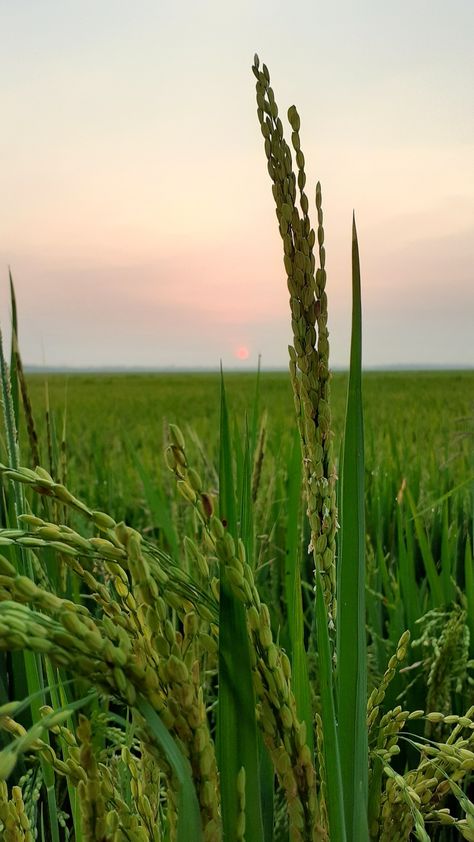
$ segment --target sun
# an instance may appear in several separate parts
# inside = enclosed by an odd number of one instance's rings
[[[236,358],[240,360],[244,360],[248,359],[250,353],[248,348],[245,346],[240,346],[238,347],[237,347],[234,353],[235,353]]]

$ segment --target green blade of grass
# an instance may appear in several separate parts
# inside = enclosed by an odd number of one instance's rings
[[[286,545],[285,560],[285,593],[288,617],[288,628],[291,647],[292,685],[299,719],[306,723],[307,740],[312,756],[314,751],[313,720],[307,658],[304,640],[304,622],[301,579],[301,551],[300,528],[301,506],[302,460],[299,433],[295,431],[288,467]]]
[[[469,535],[466,540],[464,564],[465,572],[465,588],[467,615],[467,622],[470,633],[470,658],[474,657],[474,565]]]
[[[450,490],[434,500],[426,507],[417,511],[416,515],[420,517],[431,512],[436,507],[442,504],[443,502],[448,500],[467,485],[472,484],[474,480],[474,476],[470,475],[464,480],[450,489]]]
[[[321,704],[321,715],[323,730],[323,746],[327,793],[327,807],[329,823],[329,831],[331,842],[344,842],[355,837],[347,837],[344,804],[342,773],[340,757],[340,749],[338,741],[336,713],[334,699],[333,677],[331,651],[327,619],[327,612],[324,598],[321,573],[317,570],[316,578],[315,622],[319,661]]]
[[[3,340],[1,330],[0,333],[0,366],[4,423],[6,435],[9,466],[14,469],[18,468],[19,462],[18,441],[11,387],[10,374],[6,361],[3,348]],[[14,499],[16,515],[22,514],[24,510],[23,497],[22,489],[15,482],[14,489]]]
[[[178,540],[175,528],[170,514],[168,501],[166,500],[164,492],[151,478],[149,474],[131,443],[127,440],[128,449],[132,460],[142,483],[146,501],[154,526],[158,527],[162,532],[168,546],[171,554],[175,560],[180,558]]]
[[[220,577],[219,637],[219,683],[217,729],[217,753],[220,776],[223,834],[226,842],[236,842],[239,807],[237,780],[240,769],[244,767],[246,776],[245,793],[246,837],[253,842],[263,842],[263,831],[258,754],[259,750],[248,635],[243,605],[234,598],[227,580],[225,567],[221,562]],[[220,437],[219,492],[219,516],[233,538],[237,539],[236,505],[234,490],[231,444],[224,381],[221,373],[221,414]]]
[[[454,587],[452,580],[452,573],[451,552],[449,528],[449,520],[448,501],[446,500],[443,505],[442,510],[441,552],[441,581],[444,594],[444,600],[447,605],[455,598]]]
[[[402,504],[398,504],[396,512],[397,524],[397,534],[399,577],[402,600],[405,610],[405,625],[410,631],[414,631],[416,621],[421,615],[418,584],[416,579],[415,562],[413,554],[405,541],[403,529],[403,513]]]
[[[234,478],[229,420],[223,372],[221,368],[221,394],[220,417],[220,444],[219,467],[219,513],[222,521],[233,537],[237,538],[237,523]]]
[[[234,417],[232,426],[233,428],[232,433],[230,434],[233,446],[233,450],[235,471],[235,488],[234,495],[237,500],[241,500],[242,496],[244,477],[244,461],[245,457],[244,450],[244,443],[242,439],[241,433],[237,417]],[[247,417],[245,417],[245,429],[248,429]],[[239,517],[238,511],[236,507],[236,516]]]
[[[252,463],[254,458],[257,443],[260,402],[260,391],[261,369],[261,357],[259,353],[258,360],[257,371],[253,404],[250,431],[250,451]]]
[[[70,708],[70,701],[68,691],[68,686],[71,682],[63,681],[59,669],[55,671],[49,659],[45,664],[48,683],[48,687],[51,697],[51,704],[54,710]],[[66,776],[66,782],[71,811],[71,816],[75,837],[75,842],[82,842],[83,837],[79,807],[77,796],[77,790],[72,784],[70,780]],[[68,749],[63,737],[59,737],[58,742],[61,749],[62,759],[65,762],[68,758]],[[74,726],[72,715],[67,722],[67,727],[73,732]],[[57,677],[57,683],[54,682]]]
[[[9,271],[10,296],[11,304],[11,330],[12,328],[11,345],[10,370],[12,403],[17,431],[19,426],[19,389],[17,367],[17,353],[18,325],[16,299],[12,275],[10,268]]]
[[[10,370],[11,399],[17,434],[19,429],[20,395],[22,401],[28,437],[30,444],[32,467],[40,464],[38,448],[38,438],[25,376],[18,344],[18,321],[15,291],[11,272],[9,272],[12,324]]]
[[[367,688],[366,618],[365,609],[365,525],[364,502],[364,449],[361,374],[362,346],[360,271],[357,236],[354,218],[352,242],[352,327],[350,367],[344,439],[343,472],[342,476],[341,547],[338,584],[338,685],[339,741],[347,834],[351,840],[368,839],[367,818],[368,782]]]
[[[11,388],[10,373],[4,355],[2,334],[0,330],[0,369],[4,422],[7,436],[9,463],[12,468],[18,468],[20,461],[18,436]],[[40,656],[28,651],[23,652],[22,676],[28,689],[28,693],[36,696],[40,690],[44,693],[43,660]],[[42,758],[41,765],[47,796],[48,810],[50,825],[50,833],[52,842],[59,842],[59,822],[55,791],[55,774],[53,768]],[[26,505],[23,489],[19,483],[13,483],[14,489],[14,504],[16,517],[26,512]],[[30,556],[27,550],[22,550],[20,554],[21,562],[21,573],[27,573],[30,579],[35,580]],[[37,722],[40,718],[40,700],[31,703],[31,713],[33,722]],[[45,734],[45,741],[49,742],[49,738]],[[46,700],[43,694],[43,705]]]
[[[145,720],[151,733],[163,752],[174,773],[179,787],[178,806],[177,842],[188,842],[192,840],[198,842],[203,839],[199,806],[193,782],[189,764],[157,713],[145,698],[139,697],[137,701],[137,706]]]
[[[243,461],[240,506],[240,535],[245,547],[247,560],[253,569],[254,563],[254,554],[253,537],[254,531],[251,486],[252,473],[251,472],[251,444],[250,435],[247,423],[246,424]]]
[[[417,511],[415,502],[408,486],[405,490],[414,521],[416,534],[423,562],[431,593],[432,607],[438,607],[444,604],[444,596],[442,583],[436,568],[436,564],[432,553],[420,515]]]
[[[240,506],[240,536],[245,546],[247,562],[254,568],[254,529],[252,491],[251,451],[252,433],[249,429],[246,419],[241,495]],[[263,831],[265,842],[272,842],[273,837],[274,793],[274,771],[272,762],[260,733],[257,733],[258,747],[259,784],[260,784]]]

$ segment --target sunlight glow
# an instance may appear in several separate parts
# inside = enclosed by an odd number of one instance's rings
[[[235,355],[237,359],[241,360],[245,360],[249,358],[249,353],[250,355],[249,349],[245,346],[239,346],[235,351]]]

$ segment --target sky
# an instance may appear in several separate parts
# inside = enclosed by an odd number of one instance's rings
[[[255,51],[268,66],[282,120],[291,104],[298,107],[311,204],[317,179],[322,183],[328,277],[329,321],[332,366],[348,364],[350,334],[351,220],[355,208],[361,258],[365,365],[474,365],[474,160],[473,57],[474,5],[471,0],[399,0],[398,4],[377,0],[284,3],[279,0],[174,2],[155,0],[0,0],[0,107],[3,121],[0,136],[0,297],[2,330],[9,335],[8,265],[16,283],[23,360],[30,365],[89,367],[218,367],[253,368],[261,354],[263,367],[285,367],[291,338],[286,277],[262,139],[257,120],[252,62]]]

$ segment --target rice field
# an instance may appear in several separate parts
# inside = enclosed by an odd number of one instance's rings
[[[349,374],[330,373],[322,189],[316,185],[316,228],[311,228],[298,112],[290,106],[291,148],[286,142],[267,68],[255,57],[257,110],[283,247],[293,335],[288,374],[25,375],[17,342],[17,316],[12,285],[12,345],[9,366],[0,346],[2,401],[0,571],[0,840],[7,842],[195,842],[343,842],[474,839],[474,765],[473,372],[362,372],[361,282],[355,221],[352,240],[352,336]]]
[[[70,374],[28,375],[28,388],[37,417],[40,438],[47,458],[45,414],[48,394],[52,421],[59,439],[65,419],[68,456],[68,471],[77,492],[86,494],[94,506],[118,507],[116,515],[127,506],[134,524],[139,524],[143,511],[143,487],[136,466],[137,455],[147,471],[158,479],[167,478],[163,454],[168,423],[174,423],[191,432],[190,446],[198,458],[203,452],[207,460],[217,464],[218,450],[220,381],[218,373],[96,374]],[[463,482],[468,474],[474,399],[474,373],[470,371],[365,372],[363,386],[366,433],[366,470],[368,476],[389,464],[394,488],[405,478],[418,483],[421,474],[423,499],[428,503],[446,490]],[[290,379],[287,372],[262,372],[258,394],[260,422],[266,413],[266,460],[286,463],[296,427]],[[233,416],[241,427],[253,411],[257,374],[229,372],[225,376],[229,405]],[[347,374],[338,371],[332,375],[331,394],[336,453],[339,447],[344,422]]]
[[[384,698],[385,709],[403,713],[404,705],[411,711],[435,712],[434,722],[426,718],[410,722],[410,733],[440,737],[454,726],[443,725],[444,717],[464,714],[472,702],[471,642],[472,608],[466,601],[466,554],[472,529],[472,404],[474,373],[466,372],[370,372],[363,377],[365,432],[365,492],[368,634],[368,693],[376,692],[400,637],[408,629],[414,641],[404,672],[393,676]],[[31,375],[26,380],[37,429],[41,464],[58,477],[66,470],[68,488],[94,510],[106,511],[118,524],[122,519],[196,576],[195,549],[186,544],[196,536],[196,511],[178,490],[165,458],[170,426],[178,422],[186,438],[186,457],[214,500],[219,483],[219,375],[215,374]],[[255,374],[227,374],[225,381],[235,464],[243,466],[238,441],[245,439],[245,428],[255,422],[257,432],[252,470],[252,549],[256,585],[271,607],[270,624],[286,651],[291,651],[288,608],[286,555],[292,539],[289,513],[298,507],[297,547],[301,565],[305,646],[310,647],[313,563],[307,551],[310,538],[292,473],[296,471],[296,484],[301,481],[295,454],[298,438],[288,373]],[[125,723],[115,733],[97,701],[89,717],[94,730],[100,728],[102,761],[110,752],[118,763],[130,766],[144,758],[132,742],[124,755]],[[340,452],[347,375],[337,372],[331,380],[335,453]],[[276,786],[271,820],[275,839],[286,839],[289,831],[282,792]],[[402,750],[392,763],[397,770],[414,758],[415,749],[391,737],[385,740]],[[75,572],[62,560],[62,587],[55,570],[55,591],[70,593]],[[317,655],[308,653],[314,706],[319,707]],[[427,573],[431,562],[444,594],[437,608]],[[62,519],[70,528],[84,530],[74,509]],[[67,796],[58,767],[55,788],[62,804]],[[29,456],[28,432],[21,424],[22,455]],[[115,722],[120,708],[115,700],[104,709]],[[7,746],[11,739],[12,720],[4,718]],[[156,822],[166,801],[163,791],[156,807]],[[449,838],[448,830],[431,832],[430,838]],[[215,647],[212,636],[202,631],[207,646]],[[442,639],[451,623],[454,639]],[[142,837],[129,834],[129,838],[154,838],[148,828]],[[81,822],[76,813],[70,832]],[[162,817],[162,835],[166,838],[166,820]],[[4,702],[13,693],[4,687]],[[214,696],[213,681],[205,689]],[[32,768],[40,772],[36,757]],[[415,509],[407,501],[411,493]],[[46,528],[36,525],[38,535]],[[3,596],[16,596],[8,589]]]

